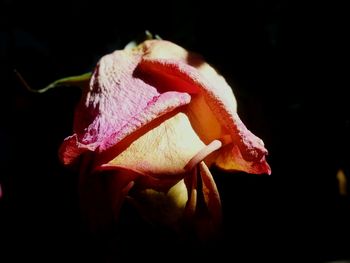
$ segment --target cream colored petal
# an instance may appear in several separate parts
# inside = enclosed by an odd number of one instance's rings
[[[180,112],[141,136],[130,144],[128,148],[121,153],[108,163],[109,166],[121,166],[128,167],[139,172],[157,177],[182,174],[185,172],[184,168],[187,163],[195,154],[202,149],[205,145],[194,131],[186,114]]]
[[[231,151],[225,152],[225,158],[221,158],[221,162],[215,162],[222,168],[231,167],[233,166],[250,173],[266,173],[270,175],[271,171],[266,161],[267,150],[265,149],[263,141],[248,130],[237,114],[237,104],[232,90],[223,77],[219,75],[216,71],[199,56],[184,49],[170,42],[164,41],[146,41],[138,47],[144,54],[138,66],[138,70],[144,75],[154,76],[152,77],[158,81],[152,81],[152,85],[157,86],[168,86],[172,89],[191,94],[191,102],[188,106],[188,114],[195,131],[206,144],[215,139],[220,140],[225,144],[230,144]],[[240,154],[235,156],[237,148]],[[237,160],[240,165],[235,165]]]

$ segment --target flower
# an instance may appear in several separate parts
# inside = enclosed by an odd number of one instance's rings
[[[225,170],[246,172],[256,174],[270,174],[270,168],[265,159],[267,152],[262,141],[248,130],[237,114],[235,97],[229,85],[202,57],[168,41],[158,40],[148,40],[132,49],[118,50],[101,58],[94,71],[75,113],[74,134],[64,140],[59,152],[60,158],[65,165],[79,164],[81,168],[81,188],[85,206],[94,221],[100,221],[96,217],[101,215],[102,207],[111,207],[114,217],[118,215],[123,202],[126,198],[148,218],[158,219],[174,225],[184,218],[191,220],[195,217],[196,225],[205,228],[218,225],[221,219],[221,207],[219,194],[213,178],[208,168],[214,164]],[[198,202],[203,203],[207,213],[198,213]],[[108,219],[112,216],[101,216]]]

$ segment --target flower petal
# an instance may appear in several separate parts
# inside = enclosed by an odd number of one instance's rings
[[[270,174],[270,169],[265,159],[267,152],[261,139],[257,137],[248,130],[239,117],[236,110],[236,101],[231,88],[221,76],[198,56],[188,52],[182,48],[169,42],[163,41],[146,41],[143,45],[146,54],[140,62],[139,69],[144,74],[150,75],[164,86],[171,86],[175,89],[193,94],[191,103],[188,107],[188,113],[194,128],[204,142],[207,143],[215,139],[220,139],[227,143],[231,143],[231,153],[220,159],[221,161],[217,163],[221,168],[234,167],[240,170],[252,173],[266,173]],[[260,164],[260,169],[256,169],[256,163]],[[240,154],[235,156],[238,147]],[[238,161],[241,165],[234,165]]]
[[[128,136],[163,115],[173,111],[182,105],[188,105],[186,112],[195,131],[206,145],[214,140],[220,140],[225,144],[229,144],[225,152],[219,153],[216,164],[223,169],[240,170],[252,173],[271,173],[270,169],[265,159],[267,153],[262,140],[249,131],[239,118],[236,108],[236,101],[231,88],[222,77],[198,55],[190,52],[168,41],[151,40],[143,43],[135,49],[118,51],[104,57],[100,61],[91,79],[90,89],[85,91],[82,101],[76,112],[75,121],[75,134],[67,138],[61,147],[60,154],[61,158],[65,164],[70,164],[81,154],[86,151],[92,151],[102,153],[116,145]]]
[[[223,169],[233,171],[246,171],[253,174],[264,174],[262,173],[270,174],[271,170],[264,156],[260,160],[254,161],[247,161],[242,157],[240,149],[235,145],[230,144],[222,148],[215,161],[218,166]]]
[[[84,92],[81,102],[77,109],[75,117],[74,134],[66,139],[60,149],[60,156],[64,164],[71,164],[82,153],[86,151],[93,151],[102,152],[116,144],[128,135],[156,118],[190,102],[190,95],[181,92],[158,89],[148,84],[134,74],[134,72],[142,56],[138,52],[126,51],[117,51],[102,58],[99,63],[94,72],[90,82],[90,88]]]
[[[156,180],[162,178],[162,183],[164,179],[181,180],[186,172],[184,168],[191,158],[199,152],[205,145],[199,138],[194,131],[186,114],[180,112],[168,119],[139,137],[135,140],[125,149],[119,154],[110,153],[114,158],[108,161],[107,164],[110,168],[124,166],[151,177],[152,178],[143,178],[139,180],[149,180],[148,184],[152,182],[150,179]],[[101,162],[102,164],[106,163],[105,158]],[[151,185],[146,186],[151,188]]]

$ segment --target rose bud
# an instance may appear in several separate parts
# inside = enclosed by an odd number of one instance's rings
[[[118,50],[101,58],[83,92],[82,98],[75,112],[74,127],[74,134],[65,139],[60,149],[60,158],[65,165],[76,165],[80,167],[80,185],[82,206],[90,221],[92,227],[109,224],[118,218],[123,202],[128,199],[146,220],[180,229],[183,224],[190,225],[200,236],[204,237],[216,232],[221,222],[221,201],[215,182],[208,168],[213,165],[228,171],[242,171],[253,174],[270,174],[271,170],[265,159],[267,152],[262,141],[247,129],[237,114],[236,101],[232,90],[223,77],[197,54],[189,52],[179,46],[167,41],[159,40],[148,40],[131,49]]]

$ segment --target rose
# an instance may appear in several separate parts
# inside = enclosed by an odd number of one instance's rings
[[[132,49],[119,50],[105,56],[100,60],[93,73],[88,86],[83,92],[82,99],[76,110],[74,124],[74,134],[65,139],[60,149],[60,158],[65,165],[78,164],[81,169],[81,188],[83,204],[94,226],[99,224],[102,219],[117,217],[123,202],[127,198],[146,218],[177,226],[182,219],[195,222],[196,227],[203,229],[215,229],[221,219],[221,211],[220,198],[213,178],[208,168],[213,164],[225,170],[240,171],[257,174],[265,173],[270,175],[270,169],[265,159],[267,153],[262,140],[251,133],[241,121],[236,110],[236,101],[231,88],[219,74],[198,55],[190,52],[168,41],[156,40],[149,40]],[[198,212],[199,202],[204,203],[205,213]]]

